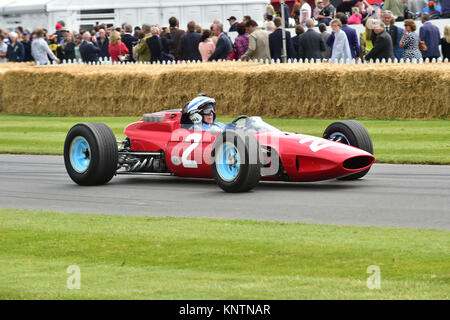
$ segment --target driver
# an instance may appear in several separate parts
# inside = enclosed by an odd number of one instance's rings
[[[205,131],[210,130],[214,127],[218,128],[223,131],[225,130],[225,126],[222,122],[215,121],[216,117],[215,107],[216,103],[215,99],[200,95],[189,102],[188,106],[186,107],[186,111],[189,115],[189,119],[193,122],[193,125],[189,127],[189,130],[200,130]]]

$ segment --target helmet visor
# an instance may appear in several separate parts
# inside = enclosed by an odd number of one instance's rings
[[[204,115],[210,115],[211,113],[215,113],[215,110],[213,105],[209,105],[204,107],[201,113]]]

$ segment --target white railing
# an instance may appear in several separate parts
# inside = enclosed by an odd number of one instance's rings
[[[363,61],[360,59],[356,60],[354,59],[345,61],[342,59],[338,60],[316,59],[304,59],[306,60],[288,59],[286,64],[318,64],[326,62],[344,64],[382,64],[387,63],[402,64],[419,64],[449,62],[447,58],[443,60],[441,56],[440,58],[436,59],[435,58],[431,59],[400,59],[389,60],[381,59]],[[193,61],[168,61],[148,62],[150,61],[142,62],[114,62],[109,58],[100,58],[98,62],[94,62],[84,63],[81,59],[75,60],[63,60],[60,65],[88,65],[105,66],[129,64],[136,65],[147,65],[151,64],[162,65],[191,64],[198,64],[205,63],[199,60]],[[273,60],[265,59],[256,60],[256,59],[248,61],[251,62],[265,64],[279,64],[281,63],[280,59]],[[245,61],[237,60],[219,60],[219,62],[235,62],[240,63]],[[51,65],[59,65],[54,60]]]

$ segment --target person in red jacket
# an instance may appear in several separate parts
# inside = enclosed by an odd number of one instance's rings
[[[119,32],[115,31],[113,32],[112,32],[110,37],[109,52],[112,61],[115,62],[121,61],[125,61],[127,56],[129,55],[129,51],[125,44],[121,41],[121,36]]]

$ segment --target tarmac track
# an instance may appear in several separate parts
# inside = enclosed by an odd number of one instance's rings
[[[261,182],[252,192],[240,194],[225,194],[212,180],[192,179],[160,176],[117,176],[107,185],[91,187],[81,187],[73,183],[66,173],[62,156],[0,155],[0,208],[46,210],[73,213],[95,213],[137,216],[205,217],[214,218],[313,223],[340,225],[355,225],[388,226],[412,228],[428,228],[450,230],[450,166],[397,165],[375,164],[367,176],[363,180],[348,182],[334,180],[312,183]]]

